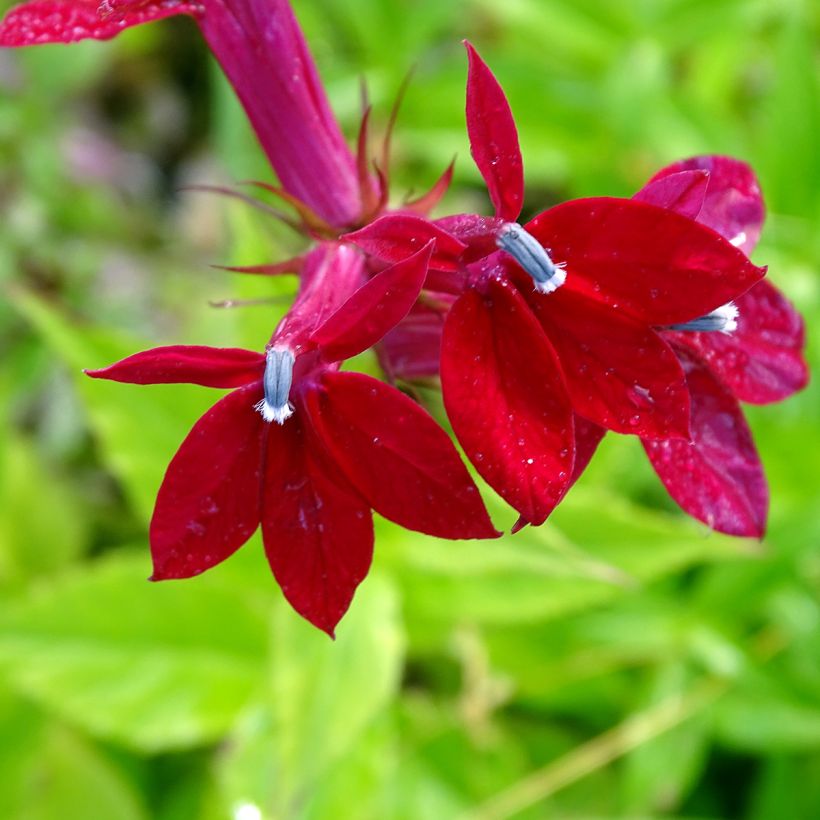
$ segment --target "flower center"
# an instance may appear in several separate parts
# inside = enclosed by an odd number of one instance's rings
[[[669,326],[669,330],[684,331],[709,332],[720,332],[728,335],[737,329],[737,320],[739,313],[738,309],[733,302],[729,302],[703,316],[687,322]]]
[[[293,414],[293,409],[289,401],[289,394],[292,382],[295,357],[290,348],[272,347],[266,351],[266,363],[263,380],[264,398],[255,405],[255,409],[260,412],[264,419],[269,423],[274,421],[280,425]]]
[[[505,223],[498,232],[496,238],[497,246],[514,258],[519,265],[531,276],[535,284],[535,289],[541,293],[551,293],[564,284],[566,277],[564,269],[565,263],[554,263],[546,249],[518,223]]]

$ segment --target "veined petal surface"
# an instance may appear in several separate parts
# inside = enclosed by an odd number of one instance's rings
[[[456,301],[447,318],[443,334],[441,372],[444,403],[457,438],[480,474],[500,495],[534,525],[542,523],[565,493],[573,468],[574,450],[572,412],[556,356],[542,329],[517,290],[505,283],[491,279],[484,294],[469,289]]]
[[[154,570],[152,580],[186,578],[199,574],[226,559],[248,540],[260,523],[260,478],[264,437],[269,427],[254,409],[254,404],[261,396],[261,388],[253,385],[233,391],[218,402],[196,423],[170,463],[159,491],[149,531]]]

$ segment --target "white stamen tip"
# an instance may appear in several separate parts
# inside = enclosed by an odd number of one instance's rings
[[[720,332],[729,335],[737,329],[737,320],[739,316],[739,310],[733,302],[729,302],[717,309],[714,313],[722,318],[724,322],[724,326]]]
[[[293,408],[289,403],[278,407],[271,405],[264,398],[254,405],[254,409],[260,413],[265,421],[269,423],[275,422],[281,425],[289,418],[293,415]]]
[[[729,302],[701,317],[687,322],[668,326],[673,330],[696,332],[719,332],[728,335],[735,331],[738,325],[739,310],[733,302]]]
[[[566,271],[557,265],[554,274],[549,280],[542,282],[535,281],[535,290],[540,293],[545,294],[553,293],[566,282]]]

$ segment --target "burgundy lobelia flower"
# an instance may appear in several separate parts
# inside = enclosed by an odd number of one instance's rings
[[[369,196],[370,180],[360,178],[357,162],[347,146],[332,112],[313,60],[287,0],[42,0],[30,0],[10,10],[0,24],[0,46],[22,46],[49,43],[69,43],[88,38],[107,39],[132,26],[180,14],[192,15],[237,93],[287,197],[294,197],[326,224],[339,228],[358,224],[363,208],[363,191]]]
[[[428,333],[424,367],[430,362],[436,320],[447,314],[442,327],[440,372],[445,406],[457,437],[480,474],[521,514],[523,522],[542,524],[592,453],[586,446],[576,449],[575,428],[589,423],[655,440],[689,439],[690,412],[686,376],[677,355],[658,329],[698,319],[742,294],[765,275],[740,250],[710,229],[671,210],[635,200],[600,197],[564,202],[523,225],[518,224],[524,189],[522,162],[514,120],[501,87],[470,44],[467,95],[467,124],[473,158],[486,182],[495,211],[493,218],[464,214],[431,222],[411,214],[389,214],[346,237],[374,256],[394,263],[430,240],[435,242],[424,301],[388,339],[385,349],[394,351],[423,327]],[[403,365],[420,362],[405,355]]]
[[[370,566],[373,547],[372,509],[404,527],[444,538],[489,538],[497,536],[474,484],[446,433],[413,401],[394,388],[366,375],[339,371],[339,362],[370,347],[411,308],[423,283],[432,248],[428,247],[365,282],[362,256],[351,247],[325,242],[309,254],[302,271],[300,294],[262,354],[246,350],[175,346],[144,351],[101,370],[89,371],[89,376],[136,384],[187,383],[233,389],[197,422],[170,464],[160,489],[150,528],[154,580],[191,577],[217,565],[245,543],[261,523],[266,556],[284,594],[297,612],[331,635]]]
[[[739,403],[764,404],[783,400],[806,385],[809,373],[804,359],[805,335],[801,317],[778,289],[763,280],[733,302],[728,310],[664,334],[675,350],[687,374],[692,410],[692,441],[643,441],[644,447],[657,474],[675,501],[688,513],[713,528],[728,534],[763,537],[768,509],[768,490],[763,468]],[[705,155],[664,167],[637,195],[641,199],[681,212],[712,228],[749,255],[753,251],[761,232],[765,211],[758,181],[749,165],[727,157]]]

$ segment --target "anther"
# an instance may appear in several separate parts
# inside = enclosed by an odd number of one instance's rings
[[[668,326],[668,329],[680,331],[713,332],[720,332],[728,335],[737,329],[738,309],[733,302],[729,302],[703,316],[687,322]]]
[[[554,263],[546,249],[518,223],[505,223],[499,231],[496,238],[496,243],[498,247],[513,257],[518,263],[534,280],[536,290],[546,294],[551,293],[564,284],[566,278],[565,263]]]
[[[288,418],[293,414],[293,409],[289,402],[289,394],[292,382],[293,367],[295,359],[293,352],[287,348],[270,347],[266,353],[266,363],[263,380],[264,398],[255,405],[255,409],[259,412],[267,422],[275,422],[281,425]]]

